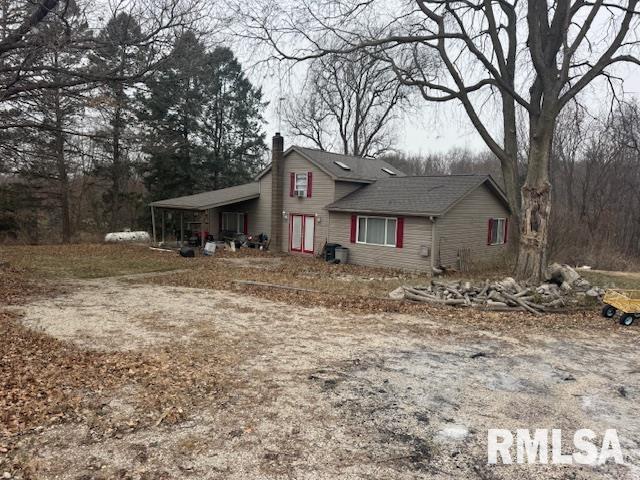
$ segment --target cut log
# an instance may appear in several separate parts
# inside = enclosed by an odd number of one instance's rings
[[[446,305],[454,306],[457,305],[465,305],[465,299],[452,299],[448,300],[444,299],[440,299],[436,297],[424,295],[416,294],[406,289],[405,294],[405,298],[415,301],[427,303]]]
[[[405,296],[405,291],[404,287],[400,286],[388,294],[391,299],[399,300],[404,298]]]
[[[540,315],[540,312],[534,308],[529,304],[521,299],[514,296],[503,291],[502,295],[509,300],[510,300],[514,302],[524,308],[528,311],[536,315]]]
[[[504,302],[495,301],[491,300],[487,300],[487,304],[488,306],[499,307],[508,307],[508,305]]]

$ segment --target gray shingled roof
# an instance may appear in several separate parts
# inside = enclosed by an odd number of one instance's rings
[[[382,170],[382,168],[388,169],[400,176],[404,176],[404,173],[384,161],[379,159],[338,154],[315,149],[300,147],[291,147],[302,155],[307,157],[314,162],[322,169],[337,179],[348,180],[360,180],[371,181],[384,178],[394,178]],[[351,170],[345,170],[335,163],[336,160],[349,166]]]
[[[449,176],[422,176],[400,177],[381,179],[372,184],[363,187],[328,206],[328,210],[369,213],[400,214],[422,216],[438,216],[443,214],[456,203],[473,190],[485,182],[498,196],[506,205],[506,199],[504,194],[489,175],[451,175]]]
[[[237,186],[186,196],[152,202],[150,205],[156,207],[165,208],[192,210],[203,210],[260,197],[260,185],[257,181]]]
[[[290,152],[295,151],[307,159],[336,180],[363,182],[369,183],[382,178],[390,178],[390,175],[382,170],[384,168],[388,169],[396,173],[397,176],[404,176],[404,173],[388,163],[382,160],[372,158],[338,154],[310,148],[296,146],[292,146],[283,154],[288,155]],[[343,163],[349,166],[351,170],[345,170],[335,163],[337,161]],[[258,177],[258,180],[270,170],[270,164]]]

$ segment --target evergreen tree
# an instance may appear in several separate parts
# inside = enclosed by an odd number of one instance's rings
[[[16,171],[28,182],[36,197],[43,195],[59,210],[62,242],[69,243],[73,236],[71,183],[75,172],[70,139],[79,124],[78,117],[84,113],[84,97],[87,85],[74,86],[66,72],[82,63],[84,58],[83,50],[74,48],[74,43],[90,36],[86,20],[74,3],[70,3],[67,16],[64,20],[56,16],[49,16],[40,26],[37,39],[42,53],[36,66],[42,70],[42,79],[51,86],[37,96],[24,97],[19,100],[14,120],[23,124],[18,142],[23,148],[23,158]]]
[[[132,91],[136,81],[136,73],[142,70],[146,56],[146,50],[140,26],[132,16],[126,13],[120,13],[111,19],[96,40],[97,47],[91,58],[94,69],[111,79],[99,84],[93,103],[106,125],[97,132],[106,154],[103,161],[99,162],[97,172],[99,177],[106,178],[109,185],[103,197],[108,218],[109,229],[113,231],[131,225],[133,220],[129,206],[135,203],[134,195],[129,190],[129,181],[132,171],[130,153],[135,143],[137,120],[135,115],[136,99]]]
[[[207,89],[208,100],[205,105],[204,128],[208,150],[201,178],[200,189],[212,188],[216,189],[249,181],[262,166],[262,157],[265,150],[264,135],[261,131],[262,118],[261,113],[266,104],[262,100],[262,92],[251,84],[244,74],[241,66],[229,48],[219,47],[208,54],[208,74],[211,80]]]
[[[144,121],[147,133],[144,151],[149,157],[144,169],[146,186],[152,199],[172,197],[243,183],[261,167],[260,159],[266,148],[261,130],[262,122],[261,111],[264,106],[261,92],[250,84],[242,72],[241,67],[229,49],[217,48],[210,53],[192,32],[187,32],[176,40],[170,60],[160,72],[148,83],[148,92],[142,100],[144,105],[140,118]]]

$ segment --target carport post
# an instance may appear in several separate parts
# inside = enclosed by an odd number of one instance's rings
[[[201,223],[201,246],[203,250],[205,246],[205,228],[204,217],[201,211],[201,219],[200,217]]]
[[[151,206],[152,227],[154,245],[157,244],[156,237],[156,233],[155,214],[154,208],[155,207]]]
[[[184,244],[184,237],[183,218],[183,213],[181,210],[180,223],[180,246],[182,247]]]
[[[162,213],[162,230],[161,228],[162,234],[162,242],[164,245],[165,241],[165,211],[163,208]]]

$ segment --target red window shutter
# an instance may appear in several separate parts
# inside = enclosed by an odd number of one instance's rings
[[[491,217],[488,221],[488,228],[487,241],[487,245],[491,245],[492,237],[493,225],[493,220]]]
[[[358,222],[357,215],[352,215],[351,218],[350,243],[354,243],[356,242],[357,222]]]
[[[295,182],[295,173],[291,172],[293,173],[290,173],[290,189],[289,196],[292,197],[294,196]]]
[[[307,175],[307,197],[312,197],[312,191],[313,179],[312,172],[308,172]]]
[[[510,219],[506,218],[504,224],[504,243],[506,244],[508,240],[508,224],[509,220]]]
[[[246,212],[244,215],[244,219],[243,232],[245,235],[248,234],[248,215]]]
[[[396,236],[396,248],[403,248],[404,226],[404,218],[402,217],[398,217],[396,221],[397,225]]]

